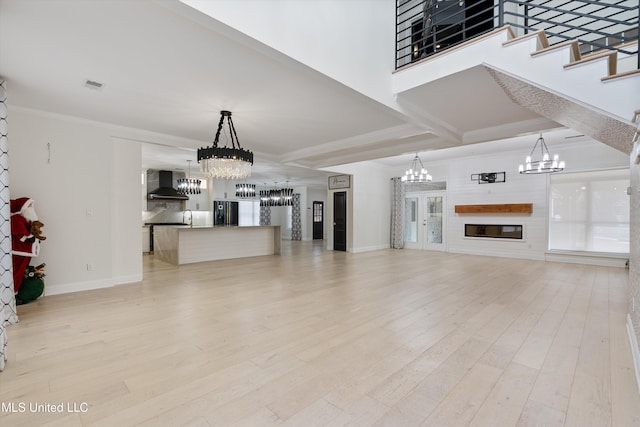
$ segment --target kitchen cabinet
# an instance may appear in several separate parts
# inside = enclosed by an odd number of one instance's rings
[[[192,195],[188,195],[189,199],[186,203],[186,208],[195,211],[204,211],[211,210],[209,195],[208,191],[204,188],[200,194]]]

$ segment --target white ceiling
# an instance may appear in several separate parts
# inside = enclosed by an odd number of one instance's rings
[[[0,74],[7,80],[10,106],[40,110],[149,131],[153,134],[169,136],[143,145],[143,168],[187,169],[187,160],[196,158],[195,149],[212,143],[221,110],[231,110],[241,146],[254,152],[255,162],[250,182],[264,183],[291,181],[293,185],[325,185],[327,173],[309,168],[327,167],[348,162],[377,159],[393,166],[408,163],[416,152],[488,140],[486,135],[465,139],[462,135],[472,135],[480,129],[501,127],[506,123],[551,123],[509,101],[497,85],[481,70],[471,70],[465,75],[455,75],[406,94],[400,100],[421,113],[412,115],[399,113],[239,33],[229,37],[233,30],[174,0],[156,1],[0,0]],[[86,80],[98,81],[105,86],[98,90],[85,87]],[[461,101],[476,111],[472,116],[457,109]],[[496,101],[493,109],[482,108],[487,96]],[[423,131],[439,127],[454,131],[440,133]],[[192,162],[192,171],[196,172],[198,163]]]

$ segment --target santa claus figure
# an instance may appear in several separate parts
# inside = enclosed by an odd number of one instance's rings
[[[39,222],[34,207],[34,201],[26,197],[10,200],[11,220],[12,246],[13,276],[14,280],[14,290],[17,293],[22,285],[26,270],[32,257],[38,256],[40,251],[40,241],[45,239],[40,234],[40,228],[43,224]]]

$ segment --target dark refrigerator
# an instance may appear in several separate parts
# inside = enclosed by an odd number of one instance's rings
[[[214,201],[213,205],[214,215],[214,225],[238,225],[238,202],[230,201]]]

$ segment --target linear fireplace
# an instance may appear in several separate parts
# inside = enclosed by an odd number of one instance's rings
[[[487,224],[465,224],[465,237],[491,238],[510,239],[516,239],[523,240],[523,225],[509,225]]]

